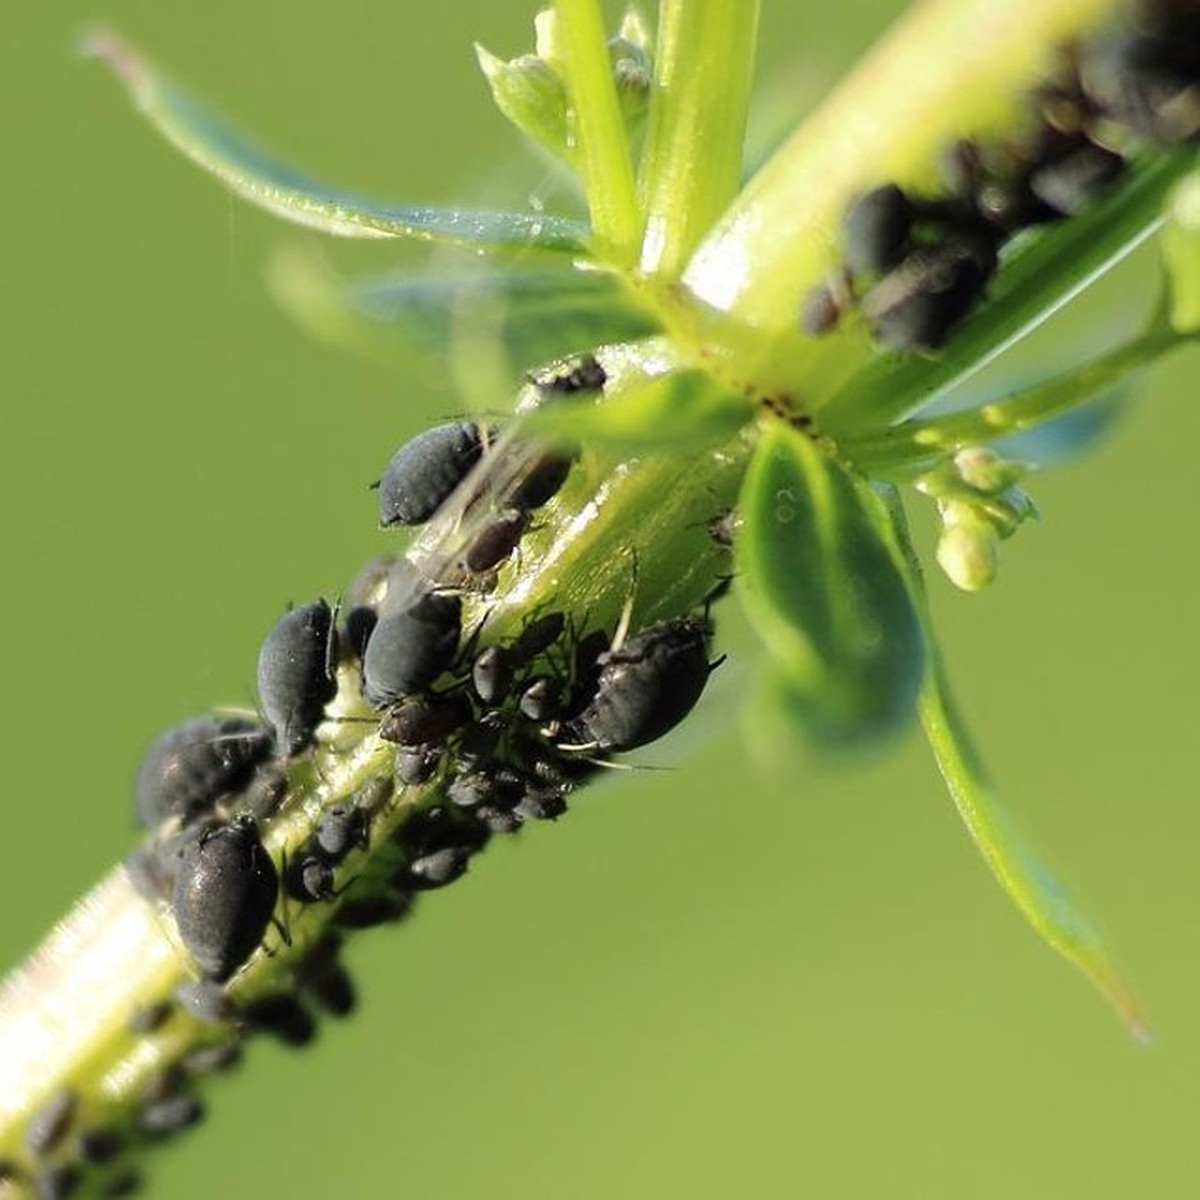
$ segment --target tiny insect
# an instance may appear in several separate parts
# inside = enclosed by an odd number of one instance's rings
[[[77,1096],[69,1089],[63,1088],[56,1092],[35,1112],[26,1125],[25,1134],[26,1145],[34,1155],[45,1156],[54,1150],[66,1135],[77,1109]]]
[[[179,934],[186,948],[205,977],[219,983],[228,979],[250,956],[259,945],[271,920],[279,889],[278,873],[270,856],[264,848],[252,818],[241,817],[229,824],[207,830],[184,847],[173,891],[173,905]]]
[[[423,524],[436,512],[480,459],[486,441],[484,432],[471,421],[455,421],[428,429],[412,438],[396,451],[375,486],[378,490],[380,525],[385,526]]]
[[[461,600],[456,596],[426,591],[409,603],[383,613],[368,639],[363,661],[363,696],[375,708],[382,708],[405,696],[425,691],[453,662],[457,653],[461,631]]]
[[[898,350],[936,349],[942,345],[952,330],[966,315],[982,292],[996,265],[995,250],[985,239],[961,235],[948,236],[941,244],[914,253],[872,288],[862,300],[863,312],[875,337]]]
[[[168,729],[153,742],[140,763],[135,786],[137,818],[146,828],[155,828],[171,815],[186,824],[212,809],[222,797],[239,790],[271,751],[271,739],[265,727],[255,720],[207,715],[190,719]]]
[[[194,1097],[186,1093],[151,1102],[143,1106],[137,1117],[138,1128],[145,1134],[153,1138],[163,1138],[182,1131],[199,1122],[204,1112],[202,1104]]]
[[[707,658],[711,627],[706,618],[687,617],[655,623],[599,656],[596,690],[576,722],[587,743],[604,750],[628,750],[656,740],[678,724],[698,702],[713,666]]]
[[[899,186],[889,183],[878,187],[860,197],[849,206],[843,220],[843,233],[845,262],[852,275],[881,275],[892,269],[904,258],[913,222],[913,210],[908,198]]]
[[[275,623],[261,645],[257,668],[258,693],[264,716],[273,730],[279,751],[288,756],[295,755],[311,744],[316,727],[322,718],[325,705],[335,696],[337,687],[333,670],[337,642],[333,613],[324,598],[289,611]]]

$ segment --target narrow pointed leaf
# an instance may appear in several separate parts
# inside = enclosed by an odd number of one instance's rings
[[[1082,970],[1109,1002],[1135,1038],[1148,1042],[1151,1033],[1136,999],[1101,936],[1061,884],[1028,845],[993,792],[965,726],[953,702],[942,667],[936,660],[931,666],[917,709],[942,775],[970,835],[999,884],[1046,943]]]
[[[293,246],[277,255],[271,266],[270,283],[277,301],[302,327],[322,341],[389,362],[427,359],[436,369],[485,343],[492,354],[501,353],[507,383],[515,383],[531,365],[604,343],[640,337],[654,331],[651,319],[638,308],[618,278],[606,273],[575,271],[483,271],[430,276],[394,275],[346,281],[335,274],[323,257],[306,247]]]
[[[472,211],[426,206],[410,206],[378,201],[329,187],[272,158],[168,80],[115,35],[106,31],[93,34],[84,43],[85,52],[102,60],[122,82],[139,110],[175,147],[241,197],[284,219],[337,236],[368,238],[407,238],[463,243],[490,249],[535,249],[576,254],[586,251],[589,231],[578,222],[542,214]]]
[[[955,704],[933,632],[922,577],[898,501],[892,491],[889,505],[896,543],[900,548],[924,629],[928,663],[917,706],[923,728],[949,792],[970,835],[995,878],[1031,926],[1049,946],[1081,970],[1106,999],[1135,1038],[1146,1043],[1152,1035],[1132,989],[1100,933],[1024,837],[992,787],[978,751]]]
[[[800,433],[778,421],[765,431],[746,475],[739,506],[744,525],[734,548],[739,588],[748,615],[798,707],[808,710],[811,731],[832,742],[886,734],[910,715],[924,669],[922,635],[913,602],[889,542],[880,531],[888,527],[876,495]]]

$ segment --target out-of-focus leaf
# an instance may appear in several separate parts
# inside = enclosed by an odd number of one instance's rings
[[[125,86],[138,109],[176,148],[245,199],[284,219],[331,234],[348,237],[383,238],[401,237],[461,243],[487,249],[531,249],[578,254],[587,252],[588,229],[576,221],[538,214],[473,211],[375,201],[323,185],[269,156],[160,74],[112,32],[99,31],[84,39],[83,51],[102,60]]]
[[[307,331],[325,342],[385,361],[411,361],[415,355],[443,370],[447,359],[476,350],[484,340],[505,360],[505,380],[514,384],[531,365],[604,342],[631,339],[653,332],[652,320],[639,309],[616,276],[596,271],[484,271],[426,276],[392,276],[346,281],[337,276],[324,259],[306,247],[293,246],[281,251],[271,264],[270,286],[278,302]]]
[[[1167,210],[1167,219],[1161,238],[1161,245],[1170,285],[1170,324],[1179,333],[1200,333],[1200,171],[1193,171],[1179,183],[1172,194]]]
[[[921,626],[891,543],[887,515],[877,496],[803,435],[779,421],[766,429],[745,477],[739,508],[744,525],[734,547],[740,597],[782,680],[787,684],[796,710],[806,713],[808,729],[822,739],[835,742],[885,734],[910,715],[922,677],[924,656]]]

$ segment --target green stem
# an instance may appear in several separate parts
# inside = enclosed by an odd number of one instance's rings
[[[849,436],[838,440],[839,452],[867,475],[888,478],[908,478],[927,470],[933,461],[965,446],[977,445],[1040,425],[1088,404],[1150,364],[1168,350],[1186,340],[1165,327],[1158,327],[1091,362],[998,401],[927,420],[910,420],[881,432],[858,437]]]
[[[660,5],[654,81],[640,184],[647,219],[640,266],[645,273],[675,280],[693,250],[736,193],[742,169],[744,139],[752,84],[760,0],[663,0]]]
[[[636,261],[642,228],[637,202],[629,146],[612,72],[602,11],[596,0],[555,0],[574,116],[574,134],[580,154],[597,256],[617,267],[631,267]]]

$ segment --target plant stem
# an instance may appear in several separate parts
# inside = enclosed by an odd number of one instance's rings
[[[174,988],[194,974],[189,957],[178,939],[168,904],[151,904],[135,891],[124,869],[118,867],[88,895],[0,990],[0,1157],[29,1165],[23,1133],[30,1117],[49,1096],[66,1086],[79,1097],[79,1120],[89,1126],[131,1119],[152,1078],[213,1032],[179,1009],[152,1036],[131,1033],[128,1020],[139,1008],[169,998]],[[467,626],[486,615],[485,640],[512,634],[531,616],[552,609],[565,611],[576,629],[612,628],[635,583],[634,627],[695,610],[728,570],[728,551],[711,540],[705,526],[734,501],[749,447],[740,440],[713,453],[648,457],[623,463],[587,456],[523,542],[519,567],[504,571],[498,592],[468,601]],[[361,792],[367,783],[393,773],[393,747],[379,739],[374,725],[351,722],[374,717],[358,697],[357,666],[348,665],[318,736],[318,749],[289,768],[289,796],[263,829],[263,841],[278,864],[308,840],[321,813]],[[226,988],[237,1004],[294,987],[296,968],[335,916],[341,900],[287,905],[280,912],[290,932],[290,947],[268,934],[271,953],[257,952]],[[400,789],[370,821],[370,846],[346,865],[354,877],[387,872],[395,836],[415,809],[433,803],[440,792],[434,787]],[[429,534],[410,553],[429,555]]]
[[[643,157],[640,184],[647,219],[641,259],[641,270],[674,281],[699,241],[734,196],[740,180],[745,132],[752,84],[760,0],[663,0],[660,6],[653,92],[651,96],[648,137]]]
[[[628,140],[615,88],[602,11],[596,0],[555,0],[567,67],[568,85],[574,116],[574,135],[579,148],[597,257],[616,266],[631,267],[636,260],[642,225],[637,203]]]

